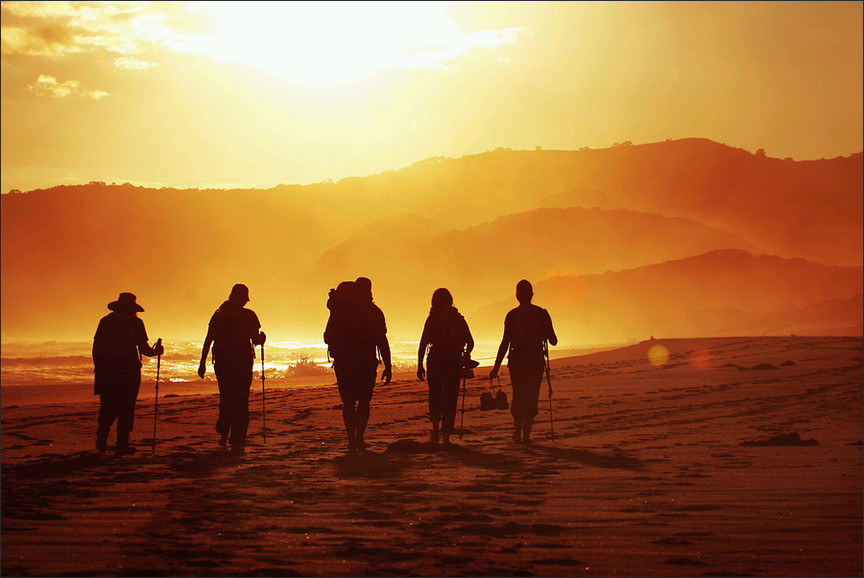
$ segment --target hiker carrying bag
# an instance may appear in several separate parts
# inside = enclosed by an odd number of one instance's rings
[[[509,407],[507,396],[505,392],[501,388],[500,378],[499,377],[497,382],[498,390],[493,396],[491,390],[491,378],[490,381],[490,389],[482,393],[480,397],[480,405],[482,411],[497,409],[503,410],[507,410]]]
[[[497,392],[494,399],[495,405],[495,409],[506,410],[509,408],[508,400],[506,393],[502,390],[501,385],[500,378],[497,378],[498,391]]]
[[[480,397],[480,407],[483,412],[488,410],[495,409],[495,399],[490,391],[484,391]]]

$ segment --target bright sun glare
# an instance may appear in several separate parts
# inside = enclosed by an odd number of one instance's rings
[[[492,47],[514,41],[516,34],[515,30],[463,32],[444,16],[444,2],[200,2],[196,7],[208,11],[215,21],[217,29],[214,34],[188,36],[174,47],[182,51],[208,54],[219,59],[255,66],[269,73],[285,77],[295,82],[308,85],[338,84],[362,78],[389,67],[414,68],[418,67],[441,68],[473,48],[480,46]]]

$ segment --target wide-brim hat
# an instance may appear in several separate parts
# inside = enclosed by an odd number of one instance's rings
[[[126,292],[120,293],[118,299],[108,304],[108,309],[114,311],[126,311],[143,312],[144,308],[137,304],[135,295],[131,293]]]

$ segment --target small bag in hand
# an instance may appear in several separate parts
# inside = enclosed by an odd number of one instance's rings
[[[507,396],[503,390],[499,389],[494,399],[495,409],[506,410],[509,408]]]
[[[486,391],[481,394],[480,399],[481,410],[485,411],[495,409],[505,410],[509,409],[508,399],[506,393],[501,389],[500,378],[498,378],[498,389],[497,393],[493,395],[490,391]]]
[[[480,407],[482,411],[492,410],[496,408],[496,404],[495,399],[491,392],[486,391],[481,394],[480,399]]]

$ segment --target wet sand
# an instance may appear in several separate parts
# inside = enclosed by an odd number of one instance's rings
[[[407,374],[376,388],[365,452],[348,452],[335,385],[303,386],[267,383],[264,438],[260,380],[253,385],[249,449],[239,456],[217,446],[215,394],[160,396],[155,444],[152,398],[139,402],[133,439],[139,451],[127,457],[95,452],[96,401],[54,399],[39,405],[2,403],[2,570],[4,576],[706,576],[862,576],[862,338],[759,337],[652,341],[617,350],[552,361],[552,423],[545,384],[532,445],[513,444],[509,411],[480,411],[479,396],[490,384],[480,377],[468,381],[462,437],[450,448],[430,444],[425,385]],[[669,360],[659,366],[649,362],[649,350],[665,346]],[[508,375],[502,372],[502,385],[511,399]]]

